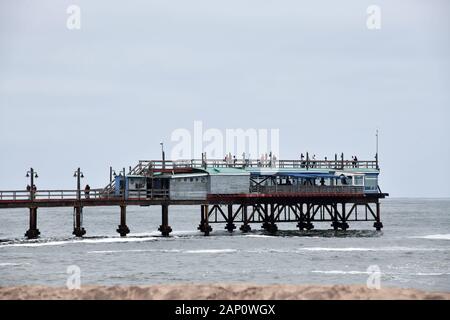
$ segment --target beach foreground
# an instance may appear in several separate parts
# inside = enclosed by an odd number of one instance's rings
[[[171,285],[125,286],[85,286],[78,290],[69,290],[65,288],[38,286],[0,287],[0,300],[52,299],[61,300],[75,299],[88,300],[136,300],[140,299],[149,300],[265,300],[346,300],[374,299],[391,300],[398,299],[407,300],[440,299],[450,300],[450,293],[425,292],[413,289],[383,288],[379,290],[369,289],[365,286],[347,285],[322,286],[312,285],[263,285],[241,284],[201,284],[195,285],[189,284]]]

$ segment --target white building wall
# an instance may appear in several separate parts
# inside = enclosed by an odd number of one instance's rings
[[[206,199],[207,195],[208,183],[208,177],[204,177],[192,178],[187,178],[187,181],[183,180],[186,178],[176,178],[170,180],[170,191],[169,195],[171,200],[202,200]]]
[[[211,175],[209,181],[209,186],[208,190],[210,194],[233,194],[248,193],[250,186],[250,175]]]

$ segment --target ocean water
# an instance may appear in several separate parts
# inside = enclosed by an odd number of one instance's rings
[[[87,233],[84,239],[75,239],[72,235],[72,212],[70,208],[38,209],[38,227],[42,233],[39,240],[25,240],[23,236],[28,227],[28,211],[24,209],[0,210],[0,286],[27,285],[33,284],[59,286],[65,286],[68,278],[67,267],[77,265],[81,272],[81,284],[102,285],[132,285],[182,283],[210,283],[225,282],[267,284],[274,283],[297,284],[366,284],[372,270],[380,269],[380,286],[401,287],[450,292],[450,199],[388,199],[382,202],[382,221],[385,227],[382,232],[375,232],[371,222],[352,222],[348,231],[334,232],[328,223],[315,223],[316,231],[301,231],[295,230],[295,223],[278,225],[281,230],[274,236],[259,230],[260,225],[252,225],[253,231],[247,234],[235,231],[232,235],[225,231],[223,224],[211,225],[214,229],[210,236],[206,237],[196,230],[199,222],[200,207],[169,207],[170,223],[174,231],[169,238],[162,238],[157,230],[160,223],[160,207],[128,207],[127,223],[132,233],[126,238],[120,238],[115,231],[119,222],[119,208],[111,207],[99,208],[84,208],[84,223]]]

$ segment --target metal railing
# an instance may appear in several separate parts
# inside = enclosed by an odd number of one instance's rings
[[[0,201],[32,201],[41,201],[64,200],[78,200],[78,190],[38,190],[32,193],[30,191],[22,190],[13,190],[11,191],[0,191]],[[125,195],[125,200],[142,200],[163,199],[169,197],[169,190],[165,189],[152,189],[150,190],[129,190]],[[82,190],[81,193],[81,200],[117,200],[124,199],[123,191],[117,193],[107,192],[103,189],[91,189],[88,193]]]
[[[190,160],[168,160],[164,162],[160,160],[140,160],[141,165],[145,164],[145,169],[141,171],[150,170],[172,170],[184,168],[224,167],[246,168],[247,167],[264,167],[287,168],[319,168],[323,169],[327,168],[334,169],[357,168],[365,168],[378,169],[378,163],[374,160],[355,161],[351,160],[282,160],[264,161],[252,159],[239,159],[228,161],[223,160],[225,159],[215,159],[205,161],[198,159],[194,159]]]
[[[294,193],[317,194],[364,194],[364,186],[315,186],[293,185],[284,185],[266,186],[256,185],[251,187],[251,193],[271,194],[282,193]]]
[[[140,160],[137,165],[128,172],[128,175],[145,175],[145,173],[149,171],[149,169],[151,162],[152,161]],[[103,190],[104,192],[108,192],[114,190],[115,186],[115,179],[113,179]]]

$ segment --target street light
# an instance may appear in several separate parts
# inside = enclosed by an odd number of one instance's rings
[[[74,173],[73,177],[77,178],[77,199],[80,200],[81,200],[81,178],[84,178],[84,175],[81,171],[79,167]]]
[[[32,168],[31,167],[29,171],[27,171],[26,176],[28,178],[30,178],[30,189],[29,187],[30,195],[30,200],[34,200],[35,193],[36,189],[34,183],[34,179],[39,177],[37,172]]]
[[[162,142],[160,142],[162,155],[162,169],[165,169],[165,158],[164,143]]]

